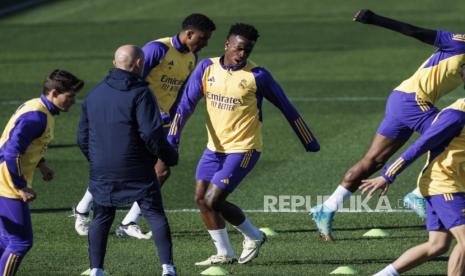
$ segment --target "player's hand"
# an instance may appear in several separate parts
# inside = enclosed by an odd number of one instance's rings
[[[376,190],[381,190],[381,192],[380,196],[384,196],[388,191],[389,187],[389,182],[382,176],[380,176],[375,178],[364,180],[362,180],[362,185],[358,188],[360,189],[363,195],[365,192],[368,192],[368,197],[371,198]]]
[[[45,181],[49,181],[53,179],[54,177],[54,171],[48,167],[46,166],[45,162],[40,162],[42,163],[39,163],[38,167],[42,175],[43,180]]]
[[[367,9],[361,9],[363,10],[359,10],[353,17],[353,21],[361,22],[362,23],[367,24],[372,23],[373,19],[373,17],[376,15],[371,10]]]
[[[31,188],[25,187],[21,189],[20,188],[19,193],[20,195],[22,200],[25,202],[29,202],[34,200],[36,198],[36,194]]]

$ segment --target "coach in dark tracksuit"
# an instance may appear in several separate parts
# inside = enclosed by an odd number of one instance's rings
[[[89,248],[91,275],[103,276],[103,265],[109,231],[115,216],[116,206],[131,204],[137,201],[145,217],[149,222],[158,251],[160,262],[163,266],[163,275],[175,275],[172,254],[172,244],[170,230],[163,208],[161,195],[154,168],[158,157],[171,166],[176,165],[178,158],[177,152],[168,145],[163,134],[162,122],[158,106],[146,83],[140,77],[143,64],[143,53],[139,47],[126,45],[117,49],[113,63],[115,68],[111,70],[106,78],[90,92],[83,103],[78,134],[78,145],[89,162],[89,190],[94,199],[93,206],[94,215],[89,231]]]

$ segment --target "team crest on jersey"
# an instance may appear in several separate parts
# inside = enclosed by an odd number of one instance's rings
[[[247,85],[247,81],[246,79],[242,79],[239,84],[239,87],[243,89],[246,89]]]

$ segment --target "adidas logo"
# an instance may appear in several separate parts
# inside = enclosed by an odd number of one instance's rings
[[[214,76],[211,77],[206,80],[209,82],[215,82],[215,80]]]
[[[173,66],[174,66],[174,61],[173,60],[169,62],[168,65]]]

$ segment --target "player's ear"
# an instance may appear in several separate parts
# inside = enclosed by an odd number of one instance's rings
[[[225,44],[224,49],[225,50],[227,50],[229,46],[229,42],[230,41],[226,40],[224,46]]]
[[[53,98],[57,97],[59,93],[58,92],[56,89],[51,89],[48,94]]]

